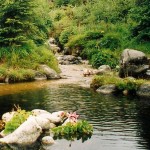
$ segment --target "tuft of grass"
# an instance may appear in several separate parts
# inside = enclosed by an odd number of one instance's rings
[[[29,69],[22,69],[18,68],[20,69],[10,69],[8,74],[9,82],[12,83],[18,82],[29,81],[33,81],[35,76],[35,72],[33,70]]]

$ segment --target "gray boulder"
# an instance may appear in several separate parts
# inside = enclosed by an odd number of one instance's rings
[[[136,78],[147,78],[147,77],[146,73],[149,68],[150,68],[148,59],[144,53],[143,52],[131,49],[125,49],[122,53],[120,61],[120,65],[119,76],[122,77],[132,76]]]
[[[114,84],[110,84],[108,85],[104,85],[100,87],[96,90],[98,93],[107,94],[111,94],[116,92],[116,86]]]
[[[59,79],[60,77],[56,72],[56,71],[46,65],[40,65],[39,68],[43,71],[47,78],[48,79]]]
[[[139,89],[137,91],[137,95],[141,97],[150,97],[150,84],[145,84],[141,85]]]

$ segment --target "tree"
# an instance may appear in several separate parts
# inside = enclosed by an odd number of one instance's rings
[[[42,14],[41,12],[37,12],[37,10],[39,10],[40,5],[36,5],[38,4],[36,0],[8,0],[6,1],[2,0],[0,3],[1,7],[0,14],[0,45],[3,46],[17,46],[25,44],[30,40],[37,44],[42,44],[44,41],[44,37],[45,39],[48,35],[48,33],[47,26],[49,25],[48,20],[47,18],[40,18]],[[41,2],[41,0],[38,0],[38,2]]]
[[[136,7],[133,11],[133,16],[135,21],[136,19],[137,25],[133,28],[132,32],[133,36],[137,37],[138,40],[143,41],[150,41],[150,1],[148,0],[137,0],[136,3]]]

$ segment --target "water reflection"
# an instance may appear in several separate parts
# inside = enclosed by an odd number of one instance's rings
[[[40,86],[37,88],[26,88],[24,91],[23,89],[18,92],[7,94],[1,94],[0,99],[0,114],[10,110],[14,104],[19,104],[23,109],[31,110],[36,108],[45,109],[51,112],[60,110],[73,111],[77,111],[78,114],[80,114],[80,118],[85,119],[89,122],[94,125],[94,134],[91,139],[85,142],[83,145],[81,141],[74,141],[69,148],[70,142],[65,140],[58,140],[56,145],[51,146],[50,150],[78,150],[76,149],[85,150],[134,150],[140,149],[145,150],[150,149],[150,133],[149,129],[150,125],[150,103],[147,101],[141,101],[136,98],[130,97],[130,98],[119,96],[106,96],[98,94],[88,89],[82,88],[77,86],[67,85],[52,85],[47,83],[44,85]],[[29,87],[33,87],[32,84],[28,84]],[[20,85],[23,87],[23,84]]]

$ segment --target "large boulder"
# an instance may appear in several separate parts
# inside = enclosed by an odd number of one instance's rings
[[[150,68],[149,61],[145,54],[143,52],[131,49],[126,49],[122,52],[120,62],[120,67],[119,76],[122,77],[132,76],[136,78],[148,78],[147,74],[146,73],[149,68]]]
[[[40,65],[39,68],[43,71],[47,78],[48,79],[59,79],[60,77],[55,70],[54,70],[46,65]]]

